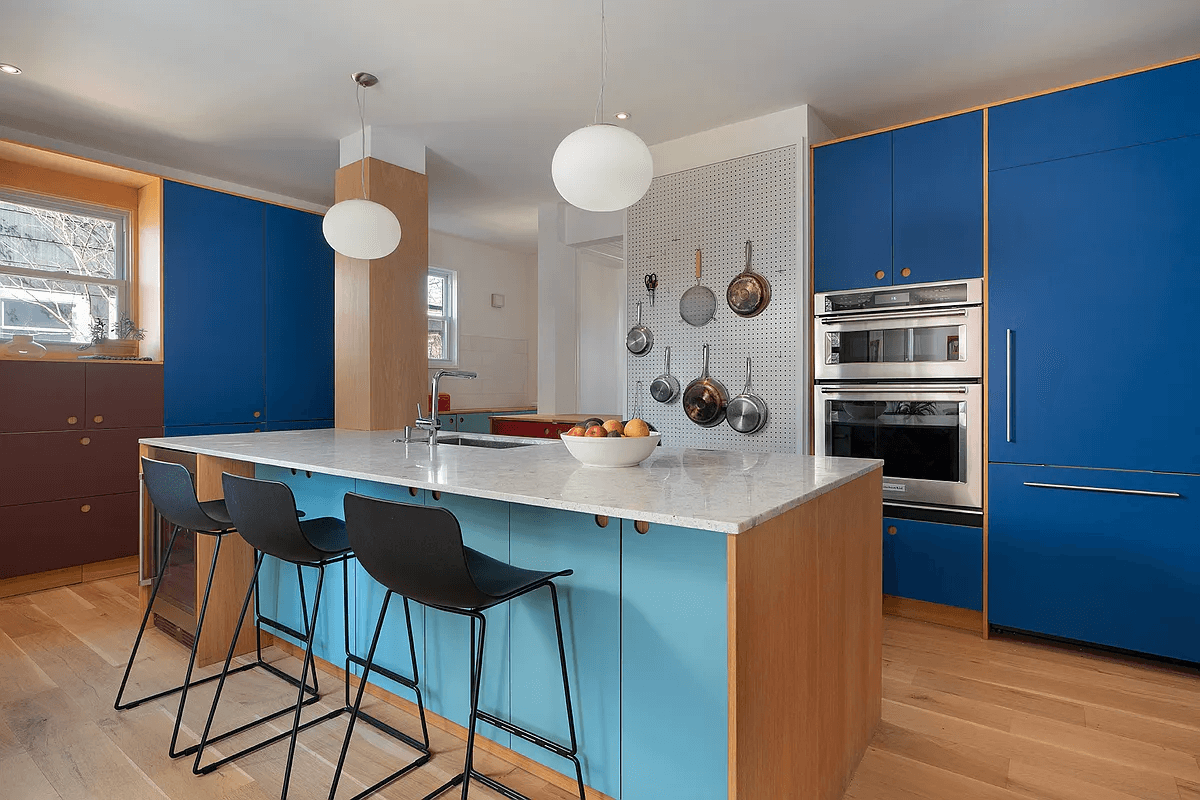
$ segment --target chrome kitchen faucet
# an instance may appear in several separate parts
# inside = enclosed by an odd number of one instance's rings
[[[436,371],[432,378],[431,399],[431,411],[429,419],[423,417],[420,403],[417,404],[417,418],[415,422],[416,427],[429,430],[429,446],[437,446],[437,434],[440,427],[440,420],[437,411],[439,382],[441,378],[446,377],[473,379],[477,377],[477,373],[472,371],[458,370],[443,370]]]

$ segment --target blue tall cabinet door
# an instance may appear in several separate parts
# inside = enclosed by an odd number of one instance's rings
[[[892,183],[893,203],[892,232],[893,256],[891,277],[894,284],[921,283],[983,276],[983,113],[977,111],[895,130],[892,134],[893,162]]]
[[[164,382],[165,426],[253,423],[261,420],[264,409],[264,334],[263,203],[201,188],[164,181],[163,260]]]
[[[892,133],[887,132],[813,149],[814,247],[814,285],[817,292],[892,284]],[[883,278],[875,277],[882,270]]]
[[[994,172],[990,180],[990,460],[1000,462],[1200,473],[1200,428],[1190,407],[1200,382],[1193,345],[1200,309],[1200,270],[1195,267],[1200,247],[1200,137],[1190,137]]]
[[[1191,661],[1200,661],[1200,544],[1196,539],[1200,476],[994,464],[990,465],[989,622],[998,625]],[[1063,488],[1069,486],[1116,490],[1120,492],[1155,492],[1159,495],[1102,492]]]
[[[265,208],[266,325],[265,374],[266,417],[273,422],[333,419],[334,414],[334,254],[322,235],[322,216],[268,204]]]
[[[989,168],[995,170],[1199,134],[1200,128],[1200,59],[1052,93],[994,107],[989,112]]]

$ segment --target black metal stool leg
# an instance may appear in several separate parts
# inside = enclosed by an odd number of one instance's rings
[[[318,576],[311,620],[306,620],[307,637],[305,654],[300,677],[301,687],[299,691],[283,779],[281,798],[286,798],[288,790],[303,707],[304,685],[310,668],[315,672],[315,664],[313,654],[313,648],[325,572],[325,566],[321,564],[318,568]],[[303,582],[301,580],[301,596],[304,596]],[[302,568],[297,565],[298,574]]]
[[[146,701],[156,699],[178,690],[178,687],[123,704],[121,700],[131,673],[133,665],[166,570],[167,565],[180,529],[173,525],[173,531],[160,565],[152,589],[125,671],[114,702],[114,709],[121,711],[133,708]],[[191,652],[195,653],[195,643]]]
[[[486,623],[485,617],[481,614],[472,614],[471,619],[471,665],[472,669],[471,704],[471,712],[469,720],[464,773],[462,785],[462,800],[467,800],[469,791],[470,780],[473,774],[473,747],[479,712]],[[477,620],[479,626],[478,647],[476,650],[475,624]]]
[[[570,753],[569,760],[573,762],[575,767],[580,800],[586,800],[585,789],[581,765],[577,755],[578,747],[568,675],[568,667],[566,658],[557,591],[555,584],[551,582],[547,584],[551,592],[563,684],[567,718],[570,737]]]
[[[169,746],[169,756],[173,759],[194,753],[199,745],[193,745],[180,751],[176,751],[180,728],[183,720],[188,691],[195,664],[197,651],[201,638],[204,620],[220,552],[223,536],[218,536],[215,543],[202,602],[198,611],[193,643],[190,653],[172,735]]]

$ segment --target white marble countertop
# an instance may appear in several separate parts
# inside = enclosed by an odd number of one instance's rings
[[[881,467],[881,460],[775,454],[747,454],[725,451],[661,447],[639,466],[615,469],[591,468],[578,463],[557,440],[530,440],[535,446],[496,450],[440,444],[434,451],[424,442],[405,444],[392,441],[403,434],[391,431],[315,430],[142,439],[146,445],[287,468],[530,505],[734,534],[740,533]]]

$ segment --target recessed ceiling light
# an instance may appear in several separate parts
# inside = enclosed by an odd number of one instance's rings
[[[0,63],[0,72],[2,72],[13,75],[17,75],[22,73],[21,69],[14,65],[6,63]]]
[[[631,118],[631,113],[627,112],[618,112],[614,115],[617,120],[627,120]]]

